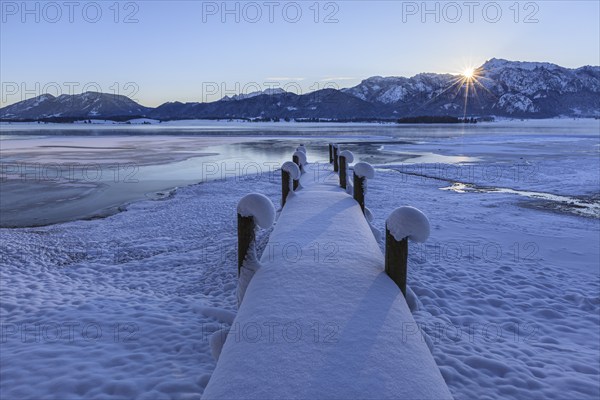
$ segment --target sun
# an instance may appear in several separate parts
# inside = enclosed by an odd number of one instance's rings
[[[469,80],[474,78],[475,76],[475,69],[473,68],[468,68],[464,70],[462,74],[464,78],[469,79]]]

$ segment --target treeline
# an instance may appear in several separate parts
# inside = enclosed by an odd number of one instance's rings
[[[416,117],[404,117],[397,120],[397,123],[402,124],[446,124],[471,123],[473,124],[479,121],[473,117],[469,118],[461,118],[449,116],[418,116]]]
[[[287,122],[306,123],[373,123],[393,123],[397,121],[394,119],[370,118],[298,118],[282,117],[284,118],[276,117],[259,117],[257,118],[237,118],[235,119],[251,122],[279,122],[283,121]]]
[[[236,120],[250,122],[278,122],[315,123],[387,123],[410,124],[453,124],[466,123],[473,124],[480,122],[487,122],[494,121],[494,117],[462,118],[447,116],[428,116],[404,117],[399,119],[373,118],[303,118],[277,117],[257,117],[257,118],[222,116],[207,116],[199,119],[205,120],[228,121]],[[92,121],[88,118],[76,117],[50,117],[39,119],[0,119],[0,122],[26,122],[49,123],[71,123],[78,122],[91,125]],[[146,118],[143,116],[112,116],[110,117],[96,117],[93,119],[98,119],[124,123],[129,123],[130,119]],[[188,120],[193,118],[158,118],[158,122],[163,122],[179,120]]]
[[[49,123],[76,123],[74,122],[92,123],[89,117],[85,118],[81,117],[46,117],[48,118],[32,119],[0,119],[0,122],[26,122]],[[112,116],[108,117],[96,116],[93,118],[96,120],[104,120],[118,122],[125,122],[134,119],[145,118],[142,116],[133,116],[129,115],[127,116]]]
[[[303,122],[318,122],[351,123],[392,123],[396,121],[394,119],[372,118],[297,118],[293,121],[302,123]]]

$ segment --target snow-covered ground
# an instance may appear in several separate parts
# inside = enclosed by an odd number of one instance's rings
[[[253,186],[274,198],[278,196],[279,184],[226,181],[188,187],[178,191],[174,197],[166,200],[141,202],[131,205],[127,211],[105,219],[71,223],[44,228],[1,231],[2,250],[0,319],[2,323],[1,371],[0,376],[2,398],[63,399],[100,397],[107,398],[199,398],[214,366],[206,335],[219,328],[219,321],[213,317],[212,308],[236,310],[236,267],[235,208],[240,196],[252,190]]]
[[[419,207],[431,220],[431,236],[425,244],[410,244],[409,287],[415,294],[413,315],[433,349],[433,355],[453,395],[458,399],[597,399],[600,395],[600,218],[584,217],[539,199],[504,192],[439,190],[459,181],[483,188],[498,187],[574,196],[597,203],[600,146],[593,130],[587,137],[519,136],[501,138],[497,135],[428,139],[419,144],[384,148],[409,159],[410,153],[428,153],[477,158],[473,163],[452,164],[463,172],[474,166],[473,175],[452,176],[457,170],[440,170],[438,164],[404,165],[397,163],[379,165],[374,179],[369,182],[366,203],[375,216],[374,225],[383,231],[385,219],[400,205]],[[129,204],[127,211],[104,219],[73,222],[41,228],[0,229],[0,398],[199,398],[215,366],[209,346],[209,335],[227,325],[236,309],[236,204],[247,192],[262,192],[278,205],[281,185],[277,176],[237,177],[180,188],[170,198]],[[517,167],[526,161],[538,167],[514,176]],[[497,178],[497,168],[514,174]]]

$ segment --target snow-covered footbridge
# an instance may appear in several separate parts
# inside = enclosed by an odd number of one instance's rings
[[[374,172],[367,163],[354,164],[353,183],[346,177],[353,155],[347,151],[339,153],[337,147],[330,148],[330,159],[339,175],[326,163],[307,163],[303,147],[293,155],[295,163],[286,163],[282,168],[283,206],[277,216],[272,203],[264,196],[253,194],[241,200],[238,209],[240,248],[240,266],[239,309],[230,331],[221,339],[213,337],[214,347],[222,346],[216,367],[203,396],[208,399],[450,399],[451,395],[410,311],[405,298],[407,239],[426,240],[429,230],[428,220],[417,210],[409,207],[398,208],[387,220],[385,256],[380,250],[379,233],[369,225],[370,211],[364,207],[364,188]],[[277,220],[259,260],[253,243],[255,224],[266,229]]]

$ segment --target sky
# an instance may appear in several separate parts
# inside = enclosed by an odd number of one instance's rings
[[[600,65],[600,1],[449,1],[433,2],[411,1],[249,1],[233,2],[211,1],[0,1],[0,79],[2,86],[0,105],[4,106],[42,94],[77,94],[89,90],[126,95],[146,106],[157,106],[168,101],[215,101],[225,96],[277,87],[296,93],[306,93],[317,89],[350,87],[371,76],[413,76],[421,72],[460,73],[470,67],[477,67],[493,57],[523,61],[545,61],[572,68],[588,65]]]

